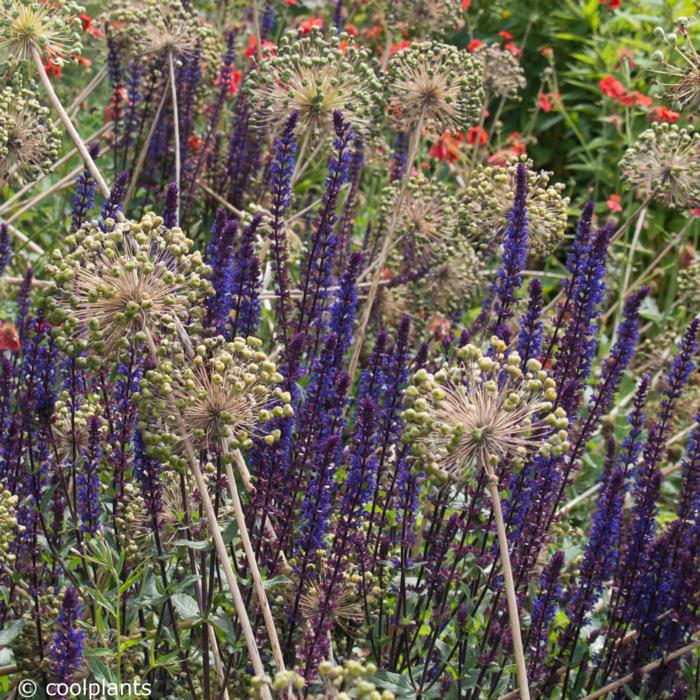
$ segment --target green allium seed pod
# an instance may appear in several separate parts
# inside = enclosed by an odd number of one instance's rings
[[[14,561],[15,555],[10,552],[11,546],[18,534],[18,529],[16,508],[18,501],[18,496],[13,494],[0,483],[0,560],[5,561],[11,565]]]
[[[568,450],[567,430],[568,421],[562,408],[552,409],[557,394],[555,382],[535,359],[530,359],[524,370],[518,352],[505,353],[507,345],[501,340],[493,336],[488,354],[470,344],[460,349],[458,364],[446,365],[434,375],[420,369],[412,379],[413,391],[406,391],[404,418],[408,426],[403,439],[412,445],[413,454],[431,475],[442,481],[450,479],[460,482],[471,479],[476,470],[509,459],[517,466],[533,454],[560,455]]]
[[[86,222],[77,232],[65,239],[70,251],[64,255],[55,250],[52,264],[46,267],[53,281],[47,291],[46,300],[49,316],[54,322],[62,324],[59,334],[60,343],[70,352],[83,350],[93,358],[114,352],[119,353],[144,340],[144,334],[152,335],[182,333],[197,330],[197,322],[204,312],[203,300],[212,292],[208,278],[210,269],[203,263],[201,253],[191,251],[192,243],[179,228],[166,228],[161,217],[148,213],[139,221],[106,221],[103,231],[97,222]]]
[[[375,130],[381,122],[384,104],[381,84],[373,70],[369,51],[356,46],[347,34],[326,39],[316,27],[306,36],[300,36],[296,30],[283,36],[274,54],[266,49],[262,60],[246,82],[250,97],[263,123],[280,127],[291,113],[298,112],[300,131],[312,138],[316,138],[331,131],[333,112],[339,109],[358,135],[363,136]]]
[[[61,144],[60,131],[48,117],[49,109],[44,107],[33,97],[35,90],[24,88],[17,78],[12,84],[5,87],[0,93],[0,187],[13,176],[22,181],[35,179],[43,172],[49,169],[58,157]]]
[[[628,148],[620,162],[619,167],[623,178],[631,183],[642,197],[651,195],[663,201],[670,207],[682,208],[700,203],[700,134],[691,127],[681,128],[677,125],[664,122],[655,124],[640,135],[635,143]]]
[[[145,385],[151,396],[141,400],[142,418],[152,423],[152,416],[161,414],[171,433],[152,435],[161,445],[170,462],[172,451],[184,436],[180,433],[177,418],[167,401],[173,401],[183,419],[188,438],[199,448],[228,453],[229,449],[249,449],[255,437],[271,445],[280,437],[280,430],[269,427],[272,419],[293,415],[290,395],[278,386],[283,380],[275,365],[260,348],[260,341],[255,338],[238,338],[228,343],[221,337],[203,339],[195,349],[195,356],[172,362],[162,362],[159,369],[145,372]]]
[[[473,56],[483,65],[483,85],[487,100],[494,97],[512,99],[519,99],[518,94],[526,85],[526,81],[523,69],[516,56],[512,52],[502,48],[498,44],[481,45],[475,50]]]
[[[686,268],[681,270],[678,277],[678,286],[679,298],[685,306],[686,314],[695,316],[700,309],[700,257],[696,257]]]
[[[464,131],[479,122],[485,93],[482,84],[483,69],[481,64],[467,52],[448,45],[436,42],[421,42],[399,51],[391,59],[388,66],[387,87],[390,112],[400,128],[412,131],[420,124],[447,131]]]
[[[476,166],[464,193],[465,204],[460,213],[460,230],[477,249],[492,250],[501,243],[508,225],[508,216],[513,206],[516,183],[517,160],[505,166],[496,165]],[[528,165],[528,180],[527,209],[529,254],[541,257],[548,255],[558,246],[564,235],[567,219],[568,198],[562,196],[564,184],[549,185],[551,173],[533,170],[531,161],[523,155],[522,160]]]
[[[71,0],[1,0],[0,5],[0,64],[10,64],[32,60],[32,53],[35,48],[43,57],[50,57],[55,64],[81,54],[82,49],[81,38],[81,22],[78,16],[85,9]]]

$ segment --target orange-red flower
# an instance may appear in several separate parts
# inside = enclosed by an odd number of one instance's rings
[[[245,52],[245,56],[250,59],[255,58],[257,51],[257,37],[254,35],[252,35],[249,40],[248,46]],[[262,44],[262,48],[264,52],[270,53],[274,54],[274,50],[275,44],[269,40],[263,39]]]
[[[471,0],[461,0],[461,8],[464,10],[468,10],[471,5]]]
[[[620,82],[613,77],[609,75],[601,79],[598,84],[599,88],[604,94],[612,99],[618,99],[626,95],[626,89]]]
[[[601,5],[607,6],[606,7],[611,10],[621,8],[621,0],[599,0]]]
[[[392,55],[396,54],[397,52],[410,47],[410,41],[404,39],[398,43],[393,43],[390,50]]]
[[[459,156],[459,144],[463,142],[463,137],[461,133],[444,132],[432,146],[429,153],[430,157],[436,159],[449,162],[453,162],[457,160]]]
[[[187,142],[188,146],[191,150],[195,152],[199,151],[201,144],[201,140],[197,134],[193,134],[188,138]]]
[[[505,31],[501,31],[497,34],[504,39],[504,40],[509,41],[513,39],[513,35],[509,32]]]
[[[323,29],[324,25],[323,19],[319,17],[309,17],[298,26],[303,36],[309,35],[314,28]]]
[[[620,212],[624,209],[621,204],[621,196],[618,194],[611,194],[609,198],[606,203],[609,211]]]
[[[473,145],[477,143],[477,139],[479,145],[483,145],[487,143],[488,136],[487,132],[482,128],[474,126],[470,128],[467,133],[466,138],[468,143]]]
[[[560,92],[551,92],[549,93],[541,93],[538,100],[538,106],[543,112],[547,113],[551,112],[554,108],[556,103],[560,100]]]
[[[20,346],[19,336],[15,327],[12,323],[6,322],[0,322],[0,350],[4,350],[15,351],[19,350]]]
[[[513,42],[511,41],[504,44],[504,49],[510,51],[514,56],[518,57],[518,58],[522,56],[522,50]]]
[[[483,45],[483,41],[479,39],[475,38],[471,40],[467,46],[467,50],[471,53],[472,53],[478,48]]]
[[[651,121],[658,122],[666,122],[673,123],[677,122],[680,117],[680,114],[664,106],[659,106],[650,110],[648,119]]]
[[[47,74],[50,78],[54,77],[59,78],[63,77],[61,65],[55,62],[49,58],[44,64],[44,68]]]
[[[85,31],[97,38],[103,38],[105,35],[104,31],[99,27],[94,25],[94,20],[91,16],[84,12],[77,15],[81,22],[83,31]]]
[[[238,91],[241,83],[242,77],[241,71],[236,70],[231,72],[227,88],[227,95],[235,95]],[[220,86],[221,84],[221,80],[220,76],[215,79],[215,85]]]

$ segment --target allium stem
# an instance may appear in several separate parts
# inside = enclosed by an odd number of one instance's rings
[[[71,139],[75,145],[85,164],[95,181],[102,195],[107,199],[110,194],[110,190],[100,172],[89,153],[88,150],[55,92],[53,87],[44,67],[39,51],[34,47],[32,47],[32,56],[39,75],[40,80],[47,94],[50,103],[62,122]]]
[[[583,700],[594,700],[609,694],[628,683],[636,677],[654,670],[659,667],[668,663],[689,653],[700,646],[700,640],[696,640],[662,658],[652,662],[636,670],[584,697]]]
[[[520,700],[530,700],[530,696],[525,659],[521,635],[518,607],[513,578],[505,526],[498,489],[498,478],[490,465],[485,465],[487,476],[487,485],[492,503],[498,539],[500,558],[502,568],[510,622],[514,656],[516,664],[517,673],[520,696]]]
[[[185,451],[196,482],[200,498],[206,515],[209,532],[213,540],[216,552],[224,573],[246,644],[253,669],[256,675],[264,675],[264,669],[255,638],[254,632],[229,558],[227,549],[223,539],[221,529],[211,499],[210,495],[191,442],[187,436],[188,432],[182,416],[171,395],[168,402],[176,420]],[[146,336],[150,355],[157,368],[161,366],[152,334],[147,331]],[[261,690],[265,700],[272,700],[268,686],[263,686]]]
[[[376,266],[355,338],[348,373],[352,380],[356,371],[370,319],[373,306],[376,299],[383,273],[385,263],[391,251],[394,236],[399,220],[399,215],[410,176],[419,148],[424,118],[422,115],[418,121],[410,138],[405,171],[402,178],[398,196],[389,222],[381,250],[375,262]]]
[[[135,192],[138,181],[144,165],[151,142],[156,130],[168,93],[168,86],[166,85],[161,99],[142,147],[137,161],[133,171],[127,192],[121,209],[126,210],[128,204]]]
[[[180,143],[179,120],[179,114],[177,100],[177,90],[173,56],[172,51],[168,51],[169,76],[172,104],[174,135],[175,165],[175,181],[179,192],[181,177],[181,158]],[[177,207],[178,221],[179,219],[179,202]]]
[[[226,472],[234,513],[250,570],[254,587],[268,634],[278,673],[286,670],[274,620],[273,619],[263,582],[251,542],[235,477],[230,461],[226,459]],[[234,457],[238,463],[245,460],[239,450],[235,450]],[[224,453],[229,453],[229,447],[224,443]]]

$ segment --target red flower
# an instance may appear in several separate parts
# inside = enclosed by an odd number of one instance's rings
[[[61,66],[57,63],[55,63],[52,59],[48,59],[44,65],[44,68],[49,77],[54,77],[59,78],[63,77]]]
[[[91,16],[84,12],[77,15],[81,22],[83,31],[85,31],[97,38],[102,38],[105,36],[104,31],[100,28],[93,25],[94,20]]]
[[[231,73],[228,86],[227,93],[229,95],[234,95],[238,92],[242,78],[242,74],[241,71],[236,70]],[[219,75],[215,80],[215,85],[220,86],[221,84],[221,79]]]
[[[549,93],[541,93],[538,100],[538,106],[543,112],[547,113],[551,112],[554,108],[556,103],[560,98],[560,92],[551,92]]]
[[[518,58],[522,56],[522,50],[512,41],[505,44],[504,48],[509,51]]]
[[[691,214],[696,217],[700,217],[700,208],[693,208],[689,210]]]
[[[553,57],[554,52],[552,48],[550,47],[543,47],[540,51],[539,53],[544,57],[550,59]]]
[[[15,327],[12,323],[6,322],[0,322],[0,350],[4,350],[15,351],[19,350],[20,346],[19,338]]]
[[[501,31],[497,34],[505,40],[508,41],[513,39],[513,35],[510,33],[506,31]]]
[[[468,10],[471,5],[471,0],[461,0],[461,8],[464,10]]]
[[[620,212],[624,209],[623,208],[620,202],[621,198],[619,194],[611,194],[609,198],[606,203],[609,211]]]
[[[90,67],[92,65],[92,61],[85,57],[81,55],[73,55],[72,58],[74,58],[77,62],[79,64],[86,67]]]
[[[257,38],[254,34],[249,40],[248,46],[245,52],[245,56],[250,59],[256,56],[257,50]],[[266,53],[274,55],[275,44],[273,42],[263,39],[262,44],[263,56]]]
[[[599,81],[598,85],[601,91],[607,96],[613,99],[618,99],[626,95],[626,90],[622,84],[610,75],[608,75]]]
[[[324,23],[322,18],[314,17],[310,17],[300,24],[299,28],[303,36],[309,35],[314,28],[323,29]]]
[[[191,150],[196,152],[200,150],[201,145],[201,141],[198,135],[194,134],[188,138],[187,142],[188,146]]]
[[[455,162],[459,155],[459,144],[463,142],[463,137],[461,133],[453,134],[449,132],[444,132],[432,146],[429,153],[430,157],[436,159],[449,162]]]
[[[605,6],[611,10],[617,9],[621,7],[621,0],[599,0],[601,5]]]
[[[652,109],[649,113],[649,120],[657,122],[664,122],[675,123],[680,118],[680,114],[667,108],[667,107],[660,106]]]
[[[468,130],[466,138],[468,143],[473,145],[477,143],[477,139],[479,144],[479,145],[483,145],[487,142],[488,136],[487,132],[482,128],[477,127],[473,127]]]
[[[392,55],[393,55],[402,50],[410,47],[410,41],[406,40],[402,40],[401,42],[392,44],[390,50]]]
[[[355,25],[349,23],[344,26],[344,29],[349,35],[353,37],[357,37],[358,35],[358,31]]]
[[[643,107],[648,107],[653,103],[651,98],[636,91],[631,92],[628,96],[632,101],[632,104]]]
[[[476,38],[471,40],[467,46],[467,50],[471,53],[475,53],[473,52],[478,48],[483,45],[483,41],[481,41],[481,40]]]

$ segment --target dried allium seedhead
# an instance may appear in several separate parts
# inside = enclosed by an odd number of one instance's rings
[[[60,62],[65,59],[80,54],[82,49],[80,32],[81,22],[78,16],[85,9],[71,0],[3,0],[0,4],[0,63],[5,64],[32,60],[32,52],[35,48],[43,57],[50,58],[54,62]]]
[[[21,181],[34,179],[53,164],[58,156],[61,144],[60,131],[48,117],[49,110],[41,105],[33,96],[33,91],[16,84],[5,87],[0,94],[0,186],[6,183],[11,176],[15,176]]]
[[[430,256],[431,260],[442,260],[451,253],[456,244],[457,219],[457,202],[443,182],[436,180],[430,180],[420,174],[410,178],[406,186],[402,201],[398,201],[400,190],[398,185],[387,187],[383,200],[381,215],[384,220],[390,217],[397,211],[398,223],[396,230],[399,237],[409,237],[418,257]]]
[[[657,27],[654,32],[656,36],[665,42],[669,50],[668,59],[661,50],[654,52],[652,57],[659,67],[653,71],[666,78],[666,82],[659,81],[673,105],[681,109],[696,110],[700,103],[700,58],[692,42],[688,29],[690,21],[697,22],[696,19],[679,18],[676,22],[676,32],[666,33],[662,27]],[[683,44],[679,43],[678,34],[683,38]]]
[[[445,29],[452,30],[462,16],[461,0],[400,0],[388,4],[393,7],[397,19],[404,22],[410,27],[424,35],[435,33],[445,33]]]
[[[488,44],[477,48],[473,55],[483,65],[483,84],[487,101],[493,97],[513,99],[517,99],[519,91],[527,85],[523,69],[517,58],[512,52],[502,48],[496,44]]]
[[[535,358],[528,361],[526,373],[521,370],[521,359],[516,351],[505,356],[506,344],[497,337],[493,337],[488,355],[471,344],[461,348],[458,355],[460,362],[453,366],[446,365],[434,376],[422,370],[416,373],[406,393],[407,408],[402,415],[409,426],[403,438],[413,446],[414,455],[420,459],[427,471],[440,479],[468,480],[477,469],[507,461],[518,464],[533,454],[561,454],[568,449],[567,432],[568,421],[562,408],[552,409],[557,394],[555,383]]]
[[[420,124],[424,126],[428,125],[443,131],[464,131],[479,121],[484,97],[481,64],[467,52],[448,45],[436,42],[425,42],[415,44],[396,53],[389,62],[387,85],[390,111],[402,129],[413,130]]]
[[[501,243],[508,225],[508,215],[512,208],[515,196],[517,161],[504,166],[476,166],[465,191],[466,203],[460,214],[460,228],[476,248],[492,249]],[[527,209],[529,254],[540,257],[548,255],[555,249],[564,236],[569,199],[562,196],[564,184],[549,185],[551,172],[533,170],[531,161],[523,157],[522,161],[528,165]]]
[[[88,352],[93,358],[146,340],[146,334],[156,335],[160,332],[182,335],[186,326],[194,331],[204,309],[203,300],[212,293],[208,278],[210,272],[199,252],[191,252],[192,243],[178,227],[166,228],[161,217],[146,213],[140,221],[106,221],[103,230],[97,222],[87,222],[74,234],[64,239],[70,250],[64,257],[58,251],[54,252],[54,264],[46,267],[53,280],[47,300],[53,322],[62,323],[62,340],[69,352]]]
[[[463,241],[443,263],[431,269],[420,292],[422,303],[421,310],[424,315],[431,311],[436,311],[451,317],[465,311],[474,300],[478,292],[488,286],[484,274],[484,267],[482,261],[476,251],[467,243]]]
[[[700,310],[700,256],[698,256],[685,268],[680,271],[678,277],[678,286],[679,298],[686,308],[686,312],[694,317]]]
[[[218,42],[213,31],[203,23],[200,17],[192,11],[188,11],[179,0],[145,0],[141,2],[117,3],[107,17],[113,39],[132,57],[154,55],[164,55],[171,51],[174,56],[192,56],[198,49],[205,63],[213,62],[215,66],[219,60]]]
[[[150,396],[157,397],[157,408],[162,411],[165,421],[173,430],[173,434],[178,433],[177,418],[168,407],[168,401],[173,400],[183,419],[187,435],[180,435],[178,439],[186,437],[200,447],[215,451],[227,452],[227,448],[250,449],[254,438],[262,439],[266,444],[272,444],[281,436],[278,429],[269,430],[267,426],[272,419],[293,415],[290,394],[278,388],[284,377],[277,372],[276,366],[260,348],[262,342],[255,338],[238,338],[228,343],[221,337],[204,339],[195,349],[195,356],[191,358],[176,353],[174,361],[163,361],[159,369],[145,373],[147,393],[143,405],[148,413],[155,408]],[[144,433],[144,439],[154,437]]]
[[[365,135],[380,123],[383,106],[382,87],[371,66],[369,52],[356,46],[347,35],[325,39],[317,28],[301,38],[297,32],[291,32],[283,36],[275,55],[268,51],[250,76],[251,99],[258,108],[262,122],[281,126],[293,112],[298,113],[298,124],[301,132],[314,138],[333,131],[333,113],[339,109],[359,137]]]
[[[639,136],[637,142],[626,151],[619,165],[623,177],[639,190],[641,197],[653,194],[669,206],[682,208],[700,202],[700,135],[691,128],[680,128],[676,125],[664,122],[654,124]]]
[[[15,559],[15,554],[10,552],[11,546],[17,535],[17,527],[16,508],[18,501],[18,497],[7,490],[0,483],[0,560],[6,562],[11,565]]]

